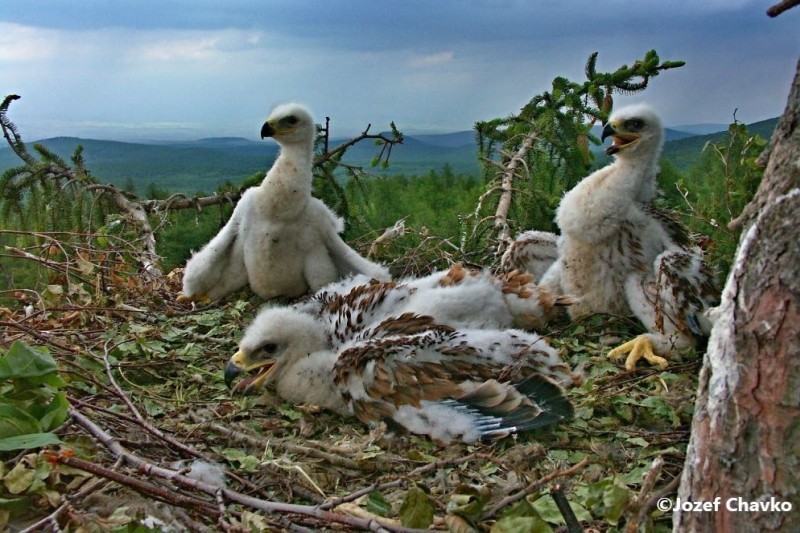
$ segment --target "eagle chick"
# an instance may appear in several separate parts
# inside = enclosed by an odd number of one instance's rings
[[[383,281],[390,278],[387,269],[363,258],[343,241],[339,235],[344,229],[342,221],[319,199],[312,197],[313,146],[316,132],[315,122],[308,110],[297,104],[284,104],[275,108],[261,130],[261,138],[272,137],[280,144],[280,154],[260,185],[245,191],[227,224],[202,250],[192,256],[185,268],[181,301],[216,300],[248,284],[254,292],[266,299],[282,296],[296,297],[351,274],[363,274]]]
[[[703,313],[715,303],[718,295],[713,282],[713,275],[703,261],[701,249],[691,246],[686,231],[673,215],[652,205],[657,191],[656,180],[664,134],[660,119],[651,107],[640,104],[621,109],[613,114],[603,130],[603,139],[611,137],[614,143],[605,151],[615,156],[614,162],[586,177],[564,196],[557,210],[556,221],[561,231],[558,260],[550,267],[540,283],[546,288],[575,296],[577,300],[568,310],[573,319],[595,312],[625,315],[634,314],[649,332],[611,351],[609,355],[614,358],[629,354],[624,365],[631,371],[642,357],[663,369],[668,364],[664,357],[671,349],[695,346],[697,338],[709,334],[710,324]]]
[[[225,366],[225,378],[229,386],[240,373],[253,370],[258,374],[239,383],[237,389],[257,389],[271,382],[283,399],[296,403],[312,403],[369,424],[380,422],[428,436],[441,443],[497,438],[559,422],[570,417],[573,411],[560,386],[573,384],[574,377],[556,352],[540,335],[509,328],[529,291],[523,289],[512,295],[509,284],[458,267],[411,282],[342,282],[319,292],[311,301],[297,306],[263,309],[247,329],[236,353]],[[462,315],[462,303],[471,311]],[[530,310],[539,305],[533,298]]]

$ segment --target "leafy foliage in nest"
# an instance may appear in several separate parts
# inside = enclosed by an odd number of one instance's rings
[[[41,394],[55,385],[69,403],[70,418],[55,431],[61,442],[35,451],[3,451],[1,521],[6,527],[21,528],[49,516],[37,527],[46,529],[56,523],[73,531],[141,531],[139,524],[178,524],[190,530],[240,527],[250,531],[261,528],[360,529],[376,518],[390,531],[432,527],[457,531],[549,531],[565,521],[549,492],[560,490],[582,525],[607,530],[638,520],[660,530],[668,528],[670,518],[650,509],[643,519],[635,515],[645,472],[649,471],[656,456],[664,459],[655,488],[660,491],[678,477],[688,436],[697,361],[691,354],[686,364],[676,360],[668,370],[625,373],[606,359],[607,343],[636,334],[636,326],[625,319],[598,315],[577,323],[556,323],[548,333],[571,366],[583,366],[587,381],[569,392],[578,412],[574,421],[552,430],[491,443],[439,447],[427,439],[405,435],[389,436],[383,427],[372,429],[312,407],[285,404],[269,391],[260,397],[231,397],[223,382],[222,366],[236,348],[236,340],[261,303],[244,291],[220,305],[195,310],[173,303],[179,287],[179,272],[154,280],[117,272],[128,284],[119,288],[120,300],[69,275],[44,304],[23,293],[17,296],[34,309],[4,312],[2,342],[9,358],[31,345],[43,346],[59,366],[58,382],[41,383],[31,394]],[[120,452],[120,448],[146,465],[187,473],[198,458],[223,470],[227,493],[215,496],[191,484],[194,478],[162,478]],[[409,271],[418,255],[438,264],[450,261],[446,248],[429,238],[404,256]],[[84,259],[100,271],[103,263],[97,257]],[[17,386],[7,376],[3,387]],[[67,258],[78,251],[66,247]]]

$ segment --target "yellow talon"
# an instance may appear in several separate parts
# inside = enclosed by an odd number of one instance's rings
[[[611,350],[608,355],[610,358],[615,360],[620,358],[625,354],[629,354],[625,362],[625,366],[626,370],[631,371],[635,369],[639,360],[643,358],[653,365],[657,366],[663,370],[668,366],[668,361],[664,358],[657,355],[653,352],[652,344],[646,335],[640,335],[634,339],[623,344]]]
[[[196,302],[202,305],[205,305],[211,302],[211,300],[207,295],[203,294],[188,296],[183,293],[179,293],[176,299],[177,303],[189,303]]]

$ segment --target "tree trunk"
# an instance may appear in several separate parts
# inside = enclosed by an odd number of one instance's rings
[[[795,531],[800,523],[800,331],[800,142],[800,66],[799,62],[787,106],[771,141],[764,178],[753,201],[737,222],[745,228],[725,289],[700,376],[700,384],[686,461],[674,513],[674,531]],[[708,502],[708,511],[693,511],[687,502]]]

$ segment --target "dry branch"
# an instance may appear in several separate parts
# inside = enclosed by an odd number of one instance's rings
[[[651,502],[654,503],[650,497],[652,491],[661,473],[664,463],[663,457],[659,455],[654,460],[649,470],[645,473],[643,482],[639,494],[632,499],[627,506],[624,513],[627,518],[625,529],[625,533],[635,533],[639,531],[639,525],[646,519],[648,512],[652,509]]]
[[[800,0],[782,0],[782,1],[770,7],[767,11],[767,15],[771,17],[776,17],[788,10],[799,5],[800,5]]]
[[[548,483],[556,479],[573,475],[581,470],[589,464],[589,459],[585,458],[572,467],[559,471],[553,472],[530,483],[522,489],[506,497],[487,511],[481,516],[481,520],[486,520],[494,517],[502,509],[526,497]]]
[[[111,385],[116,392],[117,396],[122,400],[131,412],[139,425],[149,433],[157,438],[190,455],[197,458],[205,458],[204,454],[166,434],[148,422],[141,414],[119,385],[114,377],[109,358],[108,342],[106,342],[104,348],[104,353],[102,359],[107,376]]]
[[[497,252],[499,256],[502,253],[503,249],[510,237],[510,232],[508,224],[508,214],[512,200],[513,182],[519,168],[525,165],[525,157],[531,149],[539,135],[538,131],[535,130],[528,134],[517,151],[509,160],[500,174],[500,187],[501,193],[495,215],[495,228],[499,230],[498,238],[499,242]]]
[[[417,533],[423,531],[389,524],[375,519],[368,520],[351,517],[323,510],[313,506],[275,502],[252,497],[230,489],[187,477],[174,470],[160,467],[128,451],[118,441],[83,414],[74,409],[70,409],[70,417],[96,439],[116,457],[120,458],[144,474],[168,480],[185,488],[199,491],[213,496],[219,492],[226,500],[268,513],[296,514],[315,518],[324,522],[333,522],[368,531],[390,531],[398,533]]]

